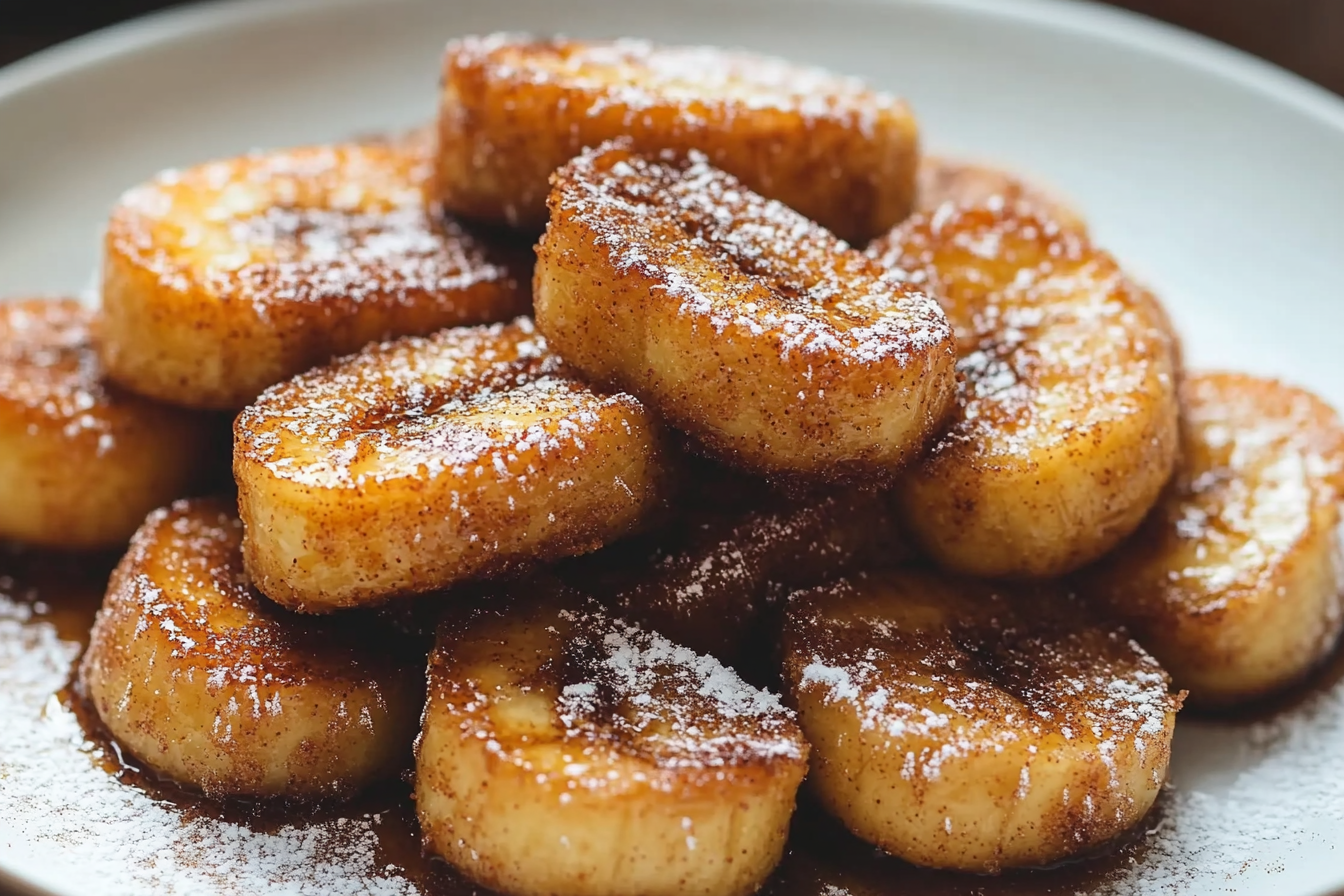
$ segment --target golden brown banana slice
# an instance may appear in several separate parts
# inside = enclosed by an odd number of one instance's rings
[[[916,215],[871,249],[886,265],[939,294],[958,334],[962,395],[950,426],[927,457],[898,483],[898,505],[911,532],[936,561],[952,570],[985,577],[1050,577],[1070,572],[1103,555],[1134,530],[1156,500],[1172,470],[1178,441],[1174,343],[1167,317],[1154,297],[1127,278],[1113,259],[1085,239],[1021,208],[998,204],[973,208],[945,205],[930,215]]]
[[[913,570],[862,575],[791,597],[785,627],[785,685],[813,751],[810,782],[824,806],[857,835],[915,864],[979,872],[1046,864],[1093,849],[1142,819],[1164,783],[1179,696],[1169,695],[1167,673],[1120,629],[1094,623],[1066,593],[1000,591],[990,585]]]
[[[753,190],[783,202],[860,246],[909,214],[914,194],[919,139],[915,120],[904,102],[853,79],[755,54],[700,47],[661,47],[641,41],[540,41],[513,35],[495,35],[452,42],[445,53],[434,194],[450,211],[535,232],[545,225],[549,175],[585,148],[627,135],[639,151],[701,149],[716,166],[731,172]]]
[[[583,558],[564,578],[575,587],[598,598],[618,616],[636,621],[680,644],[736,665],[760,635],[768,610],[790,591],[831,580],[852,566],[889,563],[906,555],[887,499],[881,494],[850,490],[816,497],[766,500],[740,507],[687,509],[668,525]]]
[[[247,567],[262,592],[284,605],[305,612],[323,612],[438,589],[458,581],[526,564],[584,553],[626,534],[662,500],[664,451],[657,421],[630,395],[597,391],[580,382],[524,317],[510,324],[451,329],[379,345],[271,388],[236,418],[234,466],[241,515],[247,527],[244,549]]]
[[[405,141],[391,144],[311,147],[245,156],[165,173],[125,194],[113,212],[106,236],[103,281],[105,332],[101,351],[110,376],[133,390],[174,404],[235,410],[252,400],[267,386],[375,340],[430,332],[446,326],[505,320],[527,310],[530,296],[523,273],[511,268],[506,254],[450,219],[435,219],[424,210],[425,146]]]
[[[231,507],[220,501],[192,499],[151,513],[134,537],[129,551],[113,574],[79,671],[82,691],[118,743],[159,774],[214,795],[306,798],[342,797],[401,768],[412,740],[423,691],[417,661],[365,621],[337,627],[332,621],[296,616],[277,608],[251,588],[241,562],[242,527]]]
[[[886,277],[880,266],[783,205],[757,196],[731,176],[710,166],[703,155],[641,157],[618,141],[583,154],[558,172],[551,201],[552,220],[538,248],[535,291],[537,325],[558,352],[588,376],[632,391],[709,451],[731,464],[775,476],[818,479],[887,477],[922,449],[953,404],[955,349],[951,327],[936,302],[918,289]]]
[[[158,405],[107,383],[95,349],[96,314],[72,298],[0,302],[0,538],[59,548],[84,549],[123,545],[149,511],[198,485],[213,459],[223,462],[223,453],[210,450],[211,435],[223,435],[223,429],[201,415]]]
[[[1002,169],[951,158],[926,155],[920,160],[915,208],[917,212],[932,213],[947,202],[960,206],[983,206],[996,203],[1027,208],[1058,225],[1061,229],[1086,234],[1086,222],[1082,215],[1050,190]]]
[[[1220,706],[1245,701],[1276,691],[1302,677],[1332,650],[1344,623],[1343,568],[1340,552],[1340,487],[1344,480],[1344,429],[1334,411],[1312,393],[1277,382],[1240,374],[1218,373],[1192,376],[1182,384],[1182,451],[1176,474],[1161,502],[1134,537],[1087,574],[1088,592],[1103,601],[1165,665],[1198,706]]]
[[[596,605],[554,591],[528,603],[510,603],[496,594],[475,613],[453,612],[441,625],[429,668],[430,690],[417,749],[416,806],[427,845],[475,881],[503,893],[524,896],[704,894],[730,896],[755,892],[781,857],[808,750],[792,714],[772,694],[752,688],[719,662],[610,615]]]

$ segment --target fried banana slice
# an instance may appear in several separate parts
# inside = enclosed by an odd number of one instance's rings
[[[241,561],[242,525],[223,501],[200,499],[179,502],[149,514],[111,580],[78,673],[82,691],[116,741],[156,773],[214,796],[313,798],[343,797],[402,768],[414,732],[423,692],[417,662],[392,643],[380,644],[376,630],[290,614],[269,603],[250,586]]]
[[[524,317],[512,323],[453,329],[378,345],[269,389],[235,420],[234,471],[246,533],[243,549],[248,569],[262,592],[285,606],[305,612],[324,612],[438,589],[462,580],[586,552],[629,533],[663,499],[665,450],[658,424],[630,395],[597,391],[580,382]]]
[[[539,246],[534,288],[537,325],[558,352],[588,376],[632,391],[710,453],[732,465],[777,477],[820,480],[886,478],[921,450],[954,404],[955,344],[951,327],[936,301],[917,288],[886,276],[881,266],[779,203],[761,198],[698,154],[644,157],[617,141],[587,152],[558,171],[551,200],[552,219]]]
[[[159,405],[107,383],[95,347],[96,314],[74,299],[35,299],[0,303],[0,538],[55,548],[94,549],[124,544],[150,511],[200,484],[213,459],[222,463],[224,453],[211,450],[212,435],[222,434],[223,428],[202,415]]]
[[[786,204],[859,246],[885,231],[910,213],[918,155],[918,128],[906,103],[853,79],[767,57],[704,47],[661,47],[641,41],[539,41],[513,34],[455,40],[445,51],[434,196],[450,211],[535,232],[545,225],[549,175],[583,149],[627,135],[638,152],[699,149],[754,190]]]
[[[1093,247],[1083,235],[1068,232],[1022,208],[994,203],[972,208],[945,205],[930,215],[916,215],[871,249],[889,268],[938,293],[957,332],[962,390],[953,420],[928,455],[897,484],[897,503],[913,536],[936,561],[954,571],[984,577],[1045,578],[1069,573],[1102,556],[1136,528],[1157,499],[1173,468],[1178,442],[1175,350],[1169,321],[1155,297],[1129,280],[1109,255]]]
[[[798,788],[806,770],[808,748],[792,714],[776,696],[749,686],[722,664],[553,588],[529,584],[538,599],[513,605],[496,594],[476,613],[451,612],[441,625],[429,668],[429,695],[417,747],[416,804],[426,845],[484,887],[519,896],[753,894],[781,858]]]
[[[933,213],[941,206],[950,202],[959,206],[985,206],[994,202],[1027,208],[1056,224],[1063,230],[1087,234],[1087,224],[1082,215],[1050,190],[1002,169],[944,157],[926,155],[920,159],[915,208],[916,212]]]
[[[1225,706],[1270,694],[1303,677],[1333,649],[1344,623],[1344,571],[1340,550],[1340,488],[1344,481],[1344,428],[1332,408],[1307,391],[1249,375],[1215,373],[1192,376],[1182,384],[1182,452],[1175,476],[1159,504],[1133,538],[1086,574],[1087,592],[1102,601],[1159,658],[1196,706]]]
[[[563,578],[578,589],[594,596],[618,616],[638,622],[676,642],[735,666],[760,637],[770,610],[789,592],[832,580],[852,566],[890,563],[906,555],[888,500],[882,494],[849,490],[817,497],[770,499],[743,507],[686,509],[671,523],[581,559]]]
[[[272,384],[376,340],[431,332],[446,326],[506,320],[527,311],[530,298],[525,272],[510,266],[510,255],[449,219],[437,220],[423,209],[427,159],[423,142],[404,141],[380,145],[352,144],[261,153],[165,173],[125,194],[113,211],[106,235],[102,293],[106,321],[101,353],[110,376],[134,391],[178,405],[237,410]]]
[[[980,872],[1046,864],[1093,849],[1135,824],[1148,811],[1165,780],[1179,695],[1169,694],[1167,673],[1121,630],[1093,622],[1066,593],[1001,591],[988,584],[911,570],[863,575],[791,597],[784,636],[786,690],[814,752],[809,782],[825,807],[858,836],[907,861],[926,866]]]

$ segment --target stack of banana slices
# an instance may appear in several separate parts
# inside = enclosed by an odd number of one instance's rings
[[[923,156],[908,106],[855,80],[743,52],[496,35],[448,45],[437,128],[397,139],[261,153],[164,173],[124,194],[107,226],[100,311],[49,298],[0,305],[0,538],[69,549],[125,545],[79,670],[79,690],[123,749],[156,773],[209,796],[341,800],[411,763],[424,845],[478,884],[509,894],[752,894],[784,853],[797,798],[888,853],[921,865],[979,873],[1045,865],[1102,848],[1144,817],[1165,783],[1177,710],[1242,705],[1299,682],[1333,648],[1343,622],[1339,535],[1344,429],[1333,410],[1303,389],[1241,374],[1183,371],[1177,336],[1159,300],[1090,240],[1085,220],[1062,199],[1001,171]],[[234,492],[220,469],[230,449]]]

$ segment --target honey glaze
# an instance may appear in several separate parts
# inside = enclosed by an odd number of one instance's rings
[[[460,880],[445,863],[422,856],[409,785],[403,780],[389,781],[347,804],[315,807],[211,801],[151,778],[107,740],[68,684],[115,558],[0,552],[0,845],[0,862],[72,891],[103,894],[180,893],[232,894],[313,893],[325,896],[464,896],[486,892]],[[800,805],[786,858],[762,892],[768,896],[909,896],[1110,893],[1146,892],[1145,882],[1166,884],[1175,893],[1204,881],[1205,862],[1229,892],[1255,892],[1253,880],[1238,878],[1248,852],[1227,872],[1198,847],[1215,836],[1216,819],[1199,816],[1199,803],[1178,789],[1165,794],[1148,818],[1105,854],[1046,870],[981,877],[919,869],[881,854],[844,831],[804,797]],[[1288,711],[1315,720],[1337,711],[1329,690],[1338,678],[1338,665],[1319,678],[1315,694],[1296,693]],[[1333,734],[1280,718],[1295,756]]]

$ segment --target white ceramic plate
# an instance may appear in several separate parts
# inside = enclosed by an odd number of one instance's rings
[[[1344,406],[1344,293],[1344,102],[1279,70],[1193,36],[1088,3],[1041,0],[695,0],[688,2],[505,0],[252,0],[180,10],[87,37],[0,71],[0,295],[82,291],[94,270],[101,221],[120,190],[162,168],[253,148],[323,140],[419,123],[432,113],[440,45],[451,35],[505,28],[744,45],[860,75],[911,98],[932,147],[995,159],[1046,176],[1086,209],[1098,239],[1164,295],[1184,333],[1192,366],[1222,365],[1291,377]],[[70,657],[45,641],[49,669],[12,694],[0,732],[0,874],[70,896],[143,892],[413,893],[367,849],[331,848],[324,827],[252,836],[228,828],[185,826],[135,793],[109,810],[105,782],[78,751],[79,731],[44,691]],[[1322,894],[1344,886],[1344,688],[1323,688],[1292,709],[1256,724],[1182,721],[1163,816],[1139,859],[1098,886],[1106,892]],[[66,746],[67,764],[24,758],[35,737]],[[0,625],[17,625],[24,610],[0,595]],[[33,780],[52,781],[46,798]]]

